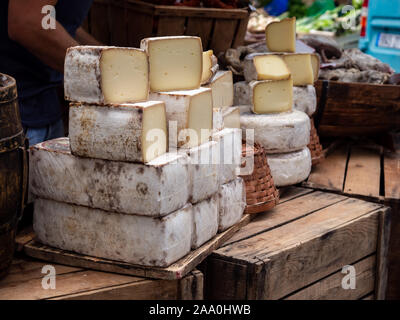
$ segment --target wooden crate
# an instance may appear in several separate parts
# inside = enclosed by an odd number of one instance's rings
[[[390,299],[400,299],[400,187],[400,153],[393,153],[385,151],[380,147],[373,147],[369,145],[351,145],[346,143],[337,145],[330,150],[325,161],[313,169],[310,176],[303,186],[319,190],[330,191],[349,196],[368,200],[384,204],[392,208],[392,226],[389,250],[389,276],[387,297]]]
[[[386,286],[386,259],[388,244],[388,229],[390,225],[390,209],[378,204],[350,198],[336,194],[299,188],[290,188],[283,191],[280,204],[274,209],[258,216],[249,224],[243,228],[222,247],[213,253],[201,267],[205,277],[205,298],[210,299],[361,299],[366,298],[383,299]],[[356,290],[343,290],[341,284],[344,276],[341,272],[345,265],[353,265],[356,270]]]
[[[325,137],[340,137],[356,135],[374,135],[387,132],[393,129],[400,128],[400,86],[368,84],[362,83],[346,83],[331,81],[318,81],[315,83],[318,99],[318,108],[315,116],[315,120],[320,136]]]
[[[249,15],[247,10],[241,9],[222,9],[185,7],[154,5],[149,3],[133,0],[95,0],[91,8],[87,24],[87,28],[94,37],[105,44],[121,46],[139,47],[142,38],[154,36],[167,36],[188,35],[201,37],[204,50],[213,49],[216,54],[229,48],[242,45],[247,28],[247,24]]]
[[[56,275],[56,288],[45,290],[42,286],[42,280],[45,275],[41,273],[43,266],[48,265],[49,263],[22,257],[14,260],[11,267],[9,275],[0,282],[0,300],[105,300],[192,300],[203,299],[203,277],[202,273],[196,270],[180,280],[166,281],[168,280],[155,280],[130,276],[95,271],[56,264],[50,264],[55,267]]]

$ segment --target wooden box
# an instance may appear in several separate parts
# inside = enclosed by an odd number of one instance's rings
[[[0,281],[0,300],[122,300],[192,300],[203,299],[203,276],[201,272],[195,270],[180,280],[155,280],[117,274],[101,272],[61,265],[24,258],[20,258],[13,261],[9,275]],[[47,274],[42,274],[42,269],[46,264],[55,267],[56,276],[55,289],[42,289],[42,279]]]
[[[366,298],[383,299],[386,285],[386,259],[388,243],[388,229],[390,225],[389,209],[381,205],[334,194],[298,188],[290,188],[283,191],[281,202],[275,209],[257,216],[252,222],[242,229],[221,248],[214,252],[201,267],[205,277],[205,298],[210,299],[362,299]],[[347,275],[342,273],[342,268],[347,265],[355,266],[356,274],[356,288],[347,290],[342,288],[342,280]]]
[[[315,83],[318,99],[318,108],[315,117],[316,126],[321,137],[342,137],[356,135],[374,135],[387,132],[393,129],[400,128],[400,86],[357,83],[346,83],[331,81],[318,81]]]
[[[247,28],[247,24],[249,15],[246,9],[218,9],[155,5],[141,1],[131,0],[95,0],[90,11],[87,28],[94,37],[105,44],[110,45],[139,47],[141,39],[153,36],[169,36],[188,35],[201,37],[204,50],[213,49],[215,54],[233,47],[242,45]]]

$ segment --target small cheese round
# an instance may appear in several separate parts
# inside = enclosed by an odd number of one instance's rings
[[[298,86],[294,86],[293,89],[293,105],[294,109],[300,111],[304,112],[311,117],[315,112],[317,107],[317,99],[315,87],[311,85],[309,85],[304,87]]]
[[[254,129],[254,142],[258,143],[263,146],[267,154],[284,153],[301,150],[309,144],[310,138],[310,118],[303,112],[295,110],[294,111],[285,113],[269,114],[258,115],[250,113],[243,113],[240,118],[241,126],[244,136],[246,136],[249,141],[249,137],[246,134],[246,129]]]
[[[310,150],[306,147],[300,151],[289,153],[269,155],[268,154],[267,159],[271,172],[276,187],[281,187],[293,185],[301,182],[307,179],[310,174],[311,170],[311,155]]]

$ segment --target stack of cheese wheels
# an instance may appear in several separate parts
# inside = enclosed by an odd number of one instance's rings
[[[272,52],[251,54],[245,58],[244,67],[245,82],[235,84],[235,102],[241,105],[241,126],[244,131],[250,129],[254,129],[254,140],[264,148],[267,154],[268,163],[276,186],[282,187],[299,183],[307,178],[311,170],[311,158],[310,151],[307,147],[310,141],[310,116],[315,112],[316,104],[314,85],[315,54],[295,54],[296,31],[295,26],[295,19],[285,19],[281,21],[270,23],[266,29],[266,37],[267,47]]]
[[[35,198],[34,229],[38,238],[42,243],[59,248],[93,256],[148,266],[167,267],[214,237],[219,232],[240,221],[245,206],[243,181],[236,176],[241,150],[241,130],[213,126],[214,101],[231,107],[233,98],[232,74],[228,73],[218,74],[216,60],[211,51],[203,53],[200,38],[181,36],[143,39],[140,49],[132,48],[82,46],[70,48],[66,53],[64,86],[66,99],[70,101],[69,137],[48,141],[32,147],[30,161],[30,188]],[[221,117],[228,122],[238,122],[234,111],[224,108]]]

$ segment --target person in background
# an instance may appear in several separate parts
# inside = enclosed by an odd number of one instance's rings
[[[67,48],[81,44],[88,45],[101,45],[94,38],[84,31],[81,26],[87,15],[93,0],[1,0],[0,7],[0,72],[10,75],[16,79],[19,98],[19,105],[21,118],[25,133],[31,145],[47,140],[64,136],[61,106],[57,92],[57,88],[61,86],[63,82],[64,61]],[[54,14],[50,16],[49,12],[56,13],[54,20]],[[49,19],[53,19],[53,24],[49,23]],[[50,12],[49,8],[56,9]]]

